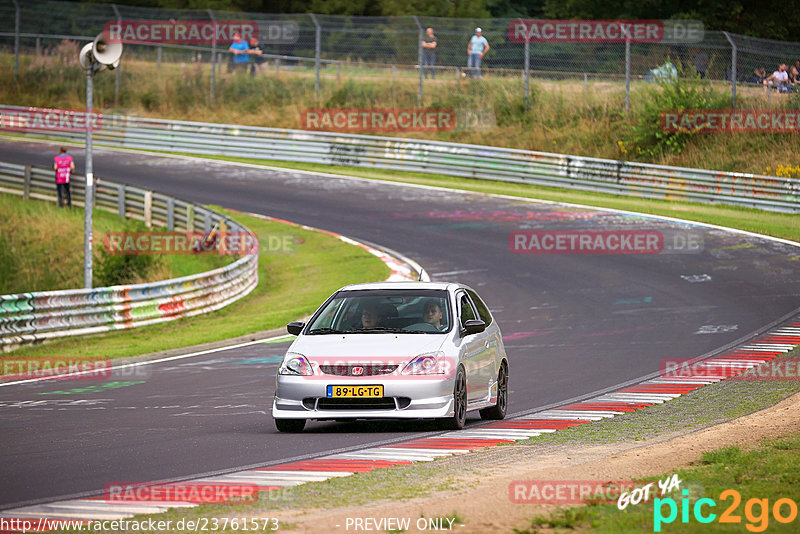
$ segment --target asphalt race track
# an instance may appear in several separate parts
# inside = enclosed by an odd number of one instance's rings
[[[502,328],[511,362],[509,413],[526,411],[593,392],[657,371],[662,359],[697,357],[746,336],[795,310],[800,304],[798,250],[788,245],[740,234],[616,213],[377,182],[325,177],[290,171],[249,168],[222,163],[95,149],[94,174],[189,199],[308,224],[393,249],[421,262],[434,280],[457,280],[475,287],[487,302]],[[43,382],[0,387],[1,480],[0,509],[85,492],[98,492],[110,482],[178,479],[204,473],[270,463],[388,440],[406,439],[434,430],[426,423],[383,424],[310,423],[303,435],[278,434],[269,415],[275,370],[287,343],[271,343],[224,350],[201,356],[138,367],[106,381]],[[515,230],[655,230],[663,232],[672,247],[657,254],[515,254],[510,250],[509,235]],[[1,161],[50,166],[58,145],[0,142]],[[78,147],[70,149],[82,174],[85,154]],[[699,250],[680,248],[685,237],[703,242]]]

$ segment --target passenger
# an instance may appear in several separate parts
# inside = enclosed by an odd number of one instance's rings
[[[423,314],[422,318],[423,322],[428,323],[432,325],[439,330],[442,330],[444,327],[441,322],[443,315],[440,305],[436,300],[430,300],[426,302],[423,310]]]

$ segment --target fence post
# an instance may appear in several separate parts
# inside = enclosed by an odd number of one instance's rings
[[[118,216],[121,218],[125,218],[126,208],[126,188],[124,184],[120,184],[117,188],[117,192],[118,198],[117,197],[118,209]]]
[[[24,177],[23,196],[23,200],[29,200],[30,195],[31,173],[31,166],[27,164],[24,168]]]
[[[162,47],[158,45],[157,50],[157,68],[159,71],[161,67],[162,57]]]
[[[730,36],[728,32],[724,31],[722,33],[724,34],[731,46],[732,50],[731,78],[731,90],[732,108],[735,109],[736,107],[736,90],[737,68],[737,47],[734,41]]]
[[[216,21],[211,10],[210,7],[207,11],[213,24],[214,32],[212,39],[211,65],[210,88],[210,103],[214,104],[215,96],[215,82],[216,60],[216,44],[217,28]]]
[[[42,37],[38,36],[36,38],[36,57],[40,57],[41,53],[41,38]]]
[[[418,17],[414,14],[413,18],[418,28],[418,69],[419,73],[418,94],[418,102],[421,102],[423,95],[423,53],[422,42],[424,34],[422,26],[419,21]]]
[[[526,38],[524,50],[524,59],[525,63],[524,68],[524,75],[525,79],[524,83],[525,93],[524,104],[526,109],[530,108],[529,107],[529,98],[530,92],[529,88],[530,76],[530,51],[529,49],[530,45],[529,40],[530,39]]]
[[[313,13],[309,13],[310,16],[316,28],[315,33],[315,77],[316,75],[315,83],[315,92],[316,98],[319,98],[320,84],[320,70],[321,48],[321,27],[318,22],[316,17]]]
[[[120,77],[121,61],[115,69],[115,91],[114,100],[115,106],[118,102],[119,89],[120,81]],[[121,25],[121,16],[116,4],[112,3],[111,6],[117,18],[117,22]]]
[[[627,34],[625,44],[625,108],[626,114],[629,110],[630,106],[630,36]]]
[[[276,58],[275,61],[275,72],[276,76],[278,76],[280,72],[280,58]]]
[[[19,70],[19,49],[20,27],[20,8],[19,4],[17,0],[13,0],[15,8],[15,26],[14,49],[14,80],[16,81],[18,76]]]
[[[194,231],[195,214],[193,204],[189,203],[191,204],[187,204],[186,211],[186,229],[189,233]]]

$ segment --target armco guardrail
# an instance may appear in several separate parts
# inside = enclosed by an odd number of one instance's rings
[[[258,254],[250,254],[224,267],[198,274],[159,282],[88,289],[37,292],[0,296],[0,350],[7,350],[16,346],[60,337],[80,335],[143,326],[206,313],[223,307],[245,296],[256,287],[258,280]],[[96,188],[97,207],[117,212],[120,216],[142,220],[149,226],[165,227],[169,230],[208,231],[223,220],[229,231],[244,232],[248,230],[229,218],[201,206],[162,194],[99,178]],[[55,200],[53,170],[0,162],[0,192],[18,194],[26,198]],[[73,175],[72,188],[73,202],[80,204],[85,192],[85,178]]]
[[[218,155],[424,172],[490,180],[510,181],[639,197],[729,204],[785,212],[800,212],[800,181],[759,175],[675,167],[475,145],[398,138],[155,119],[104,115],[102,129],[95,134],[96,142],[109,146],[210,155]],[[46,132],[48,136],[82,142],[83,134],[79,132]]]

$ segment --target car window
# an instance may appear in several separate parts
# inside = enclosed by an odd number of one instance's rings
[[[492,317],[486,305],[474,291],[470,290],[466,290],[470,297],[481,319],[485,322],[487,326],[492,323]]]
[[[390,333],[433,334],[449,332],[453,323],[447,290],[440,289],[399,289],[343,290],[332,296],[316,313],[309,323],[307,333],[312,335],[339,334],[371,334]]]
[[[460,321],[462,326],[469,320],[476,319],[475,313],[466,294],[462,294],[460,298]]]

